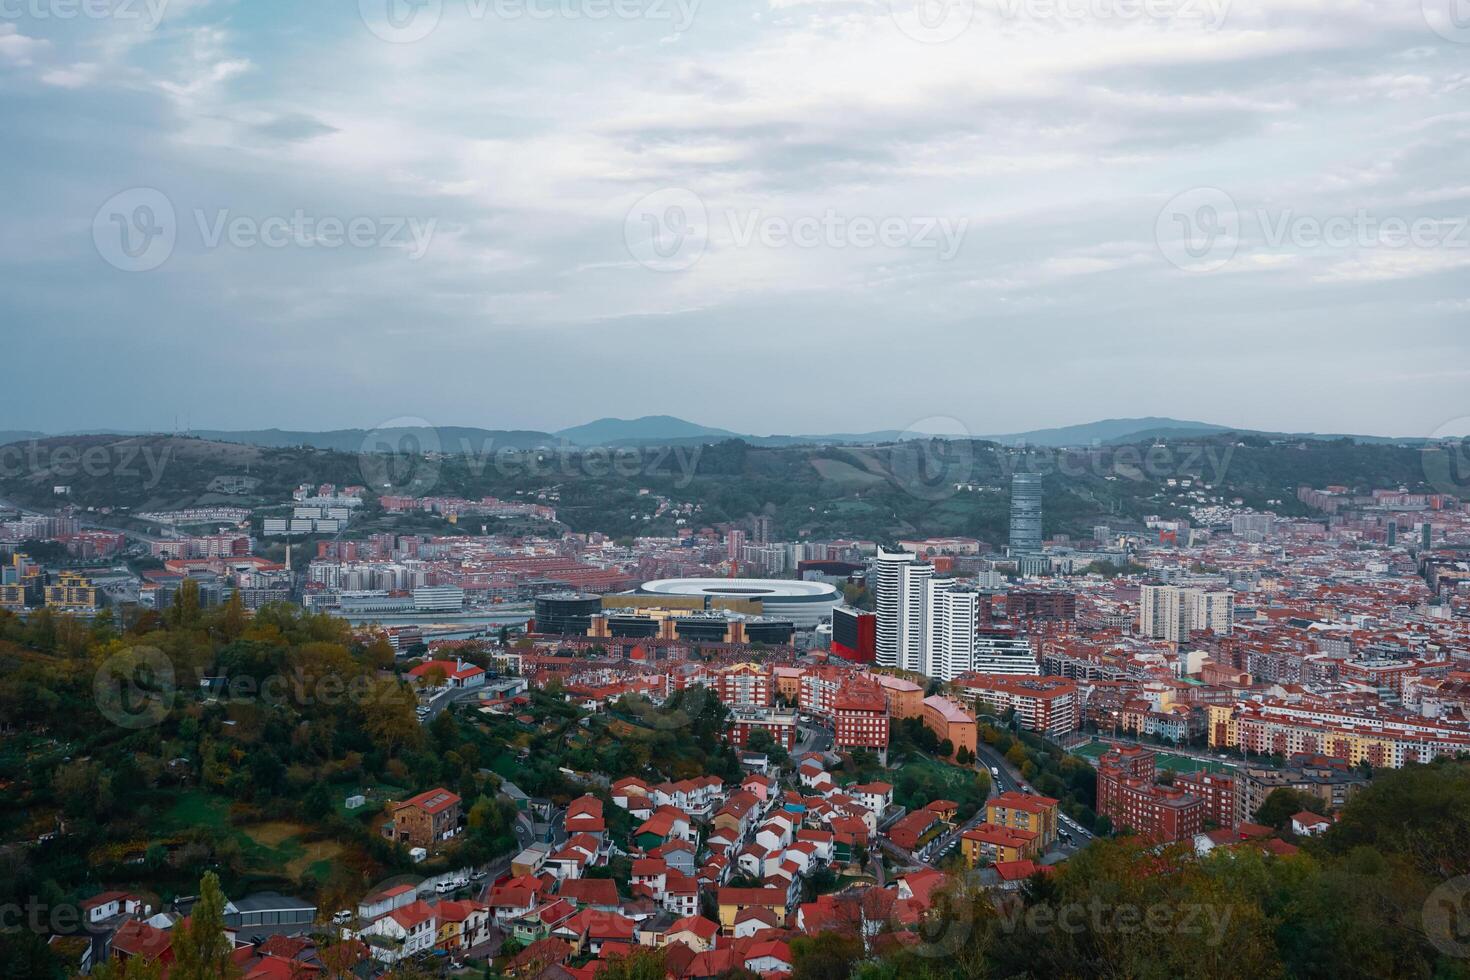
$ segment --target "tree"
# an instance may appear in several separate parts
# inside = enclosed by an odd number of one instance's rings
[[[667,973],[665,950],[637,949],[627,954],[614,958],[597,973],[598,980],[665,980]]]
[[[192,909],[187,923],[175,927],[173,945],[174,963],[169,973],[170,980],[218,980],[238,976],[238,970],[231,960],[232,948],[224,929],[224,896],[215,872],[205,872],[200,884],[200,897]]]
[[[1277,830],[1285,829],[1289,825],[1291,817],[1299,812],[1321,806],[1321,800],[1314,795],[1291,787],[1280,787],[1272,791],[1257,810],[1255,816],[1257,822]]]
[[[799,937],[791,940],[790,944],[793,960],[792,980],[847,980],[851,976],[854,965],[865,957],[861,938],[836,932],[828,932],[812,937]]]

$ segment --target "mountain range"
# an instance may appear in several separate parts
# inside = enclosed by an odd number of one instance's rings
[[[606,418],[556,431],[490,429],[458,426],[320,430],[190,430],[183,434],[210,440],[279,448],[304,446],[345,452],[418,450],[484,454],[502,449],[526,450],[570,445],[583,448],[682,445],[737,439],[764,446],[803,445],[860,445],[889,443],[926,435],[912,430],[882,430],[858,433],[795,434],[749,434],[703,425],[666,414],[632,419]],[[1188,439],[1230,432],[1274,438],[1315,439],[1347,439],[1368,443],[1416,443],[1424,440],[1376,436],[1270,432],[1165,417],[1107,419],[1073,425],[1007,433],[977,434],[971,438],[1007,445],[1058,448],[1109,445],[1158,439]],[[48,437],[44,432],[0,430],[0,444]],[[99,429],[84,434],[136,435],[141,433]],[[934,433],[937,438],[954,438],[953,433]],[[81,435],[82,431],[50,435]]]

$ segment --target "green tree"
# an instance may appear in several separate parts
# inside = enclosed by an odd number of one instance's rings
[[[1271,791],[1256,812],[1255,817],[1257,823],[1279,830],[1287,828],[1293,815],[1303,811],[1311,811],[1315,807],[1321,807],[1321,800],[1314,795],[1291,787],[1281,787]]]
[[[224,895],[216,875],[213,871],[205,873],[200,884],[200,896],[192,909],[187,924],[176,925],[173,945],[174,963],[169,973],[170,980],[218,980],[238,976],[238,970],[231,961],[232,948],[224,930]]]

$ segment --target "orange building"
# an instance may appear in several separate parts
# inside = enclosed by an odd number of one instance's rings
[[[973,754],[977,745],[977,725],[975,717],[954,700],[937,695],[922,700],[922,715],[925,724],[941,742],[947,740],[952,744],[956,754],[963,747]]]
[[[872,674],[872,678],[878,683],[888,704],[889,713],[892,718],[899,719],[922,717],[923,712],[923,688],[917,684],[902,678],[883,674]]]

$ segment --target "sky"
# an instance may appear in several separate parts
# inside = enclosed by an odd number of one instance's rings
[[[1271,430],[1430,435],[1465,426],[1470,410],[1470,4],[1465,0],[214,0],[0,0],[0,175],[7,197],[0,229],[0,429],[371,428],[390,420],[550,430],[605,416],[666,414],[755,434],[886,429],[996,433],[1124,416],[1163,415]]]

